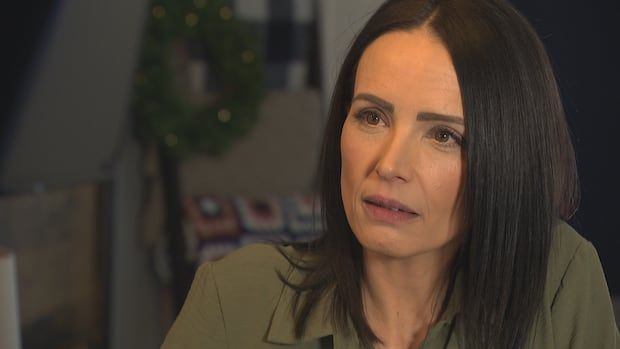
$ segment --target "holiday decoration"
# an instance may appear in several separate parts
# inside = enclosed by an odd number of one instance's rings
[[[225,0],[156,0],[151,3],[142,53],[134,83],[133,111],[136,117],[136,130],[140,139],[146,142],[155,143],[169,156],[180,158],[200,152],[215,155],[221,154],[238,138],[248,132],[256,121],[258,103],[261,97],[263,88],[263,77],[261,60],[257,52],[255,39],[236,18],[231,6]]]

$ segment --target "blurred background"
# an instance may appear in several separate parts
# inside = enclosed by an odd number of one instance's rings
[[[5,90],[1,97],[0,140],[0,245],[11,249],[0,252],[0,347],[9,349],[158,348],[185,296],[196,266],[202,261],[214,260],[245,244],[261,241],[301,241],[313,238],[313,227],[317,226],[314,175],[329,96],[342,58],[353,37],[381,0],[173,0],[93,1],[37,0],[5,4],[3,71]],[[620,211],[620,161],[617,133],[620,129],[618,49],[617,6],[613,0],[596,2],[516,0],[512,1],[531,21],[546,45],[555,68],[576,147],[583,194],[581,206],[571,224],[597,247],[612,296],[620,297],[620,229],[614,218]]]

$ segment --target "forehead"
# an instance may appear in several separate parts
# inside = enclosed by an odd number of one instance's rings
[[[354,95],[360,93],[371,93],[376,94],[404,108],[431,109],[426,111],[444,112],[454,115],[463,115],[461,101],[460,90],[456,73],[449,53],[441,41],[427,29],[416,29],[411,31],[395,31],[384,34],[371,43],[362,54],[357,69],[354,90]]]

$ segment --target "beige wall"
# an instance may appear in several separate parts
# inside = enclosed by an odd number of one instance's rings
[[[33,63],[14,117],[16,123],[10,135],[8,153],[0,167],[0,188],[8,192],[19,192],[72,185],[111,177],[121,142],[126,139],[129,122],[127,111],[129,103],[135,62],[140,48],[140,42],[147,4],[147,0],[113,0],[109,1],[81,0],[77,1],[59,1],[54,8],[33,58]]]
[[[322,101],[326,106],[331,95],[340,66],[347,49],[355,36],[372,14],[384,0],[319,0],[318,17],[319,32],[320,37],[322,80]]]
[[[258,122],[248,135],[236,142],[230,150],[220,158],[197,156],[184,163],[181,167],[181,190],[184,195],[206,194],[211,195],[286,195],[310,191],[315,175],[321,139],[320,97],[317,90],[301,90],[299,91],[270,91],[262,102],[259,111]]]

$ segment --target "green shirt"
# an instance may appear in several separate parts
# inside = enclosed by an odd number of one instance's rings
[[[286,275],[290,265],[272,245],[249,245],[216,262],[203,264],[198,270],[185,304],[162,345],[162,349],[195,349],[204,348],[259,349],[276,348],[315,349],[332,348],[339,349],[360,348],[354,336],[346,336],[334,329],[328,319],[326,299],[319,303],[311,315],[303,338],[297,340],[293,334],[294,325],[289,304],[294,291],[282,285],[274,270],[279,270]],[[608,290],[598,256],[592,244],[584,239],[565,223],[561,223],[557,228],[550,256],[544,299],[543,317],[537,323],[529,341],[532,348],[549,348],[620,349],[620,336],[615,320]],[[458,315],[460,308],[456,297],[452,297],[440,321],[432,327],[420,348],[426,349],[443,348],[463,348],[463,335]],[[302,275],[294,270],[290,275],[290,280],[297,281]],[[455,293],[458,292],[459,282],[457,278]]]

